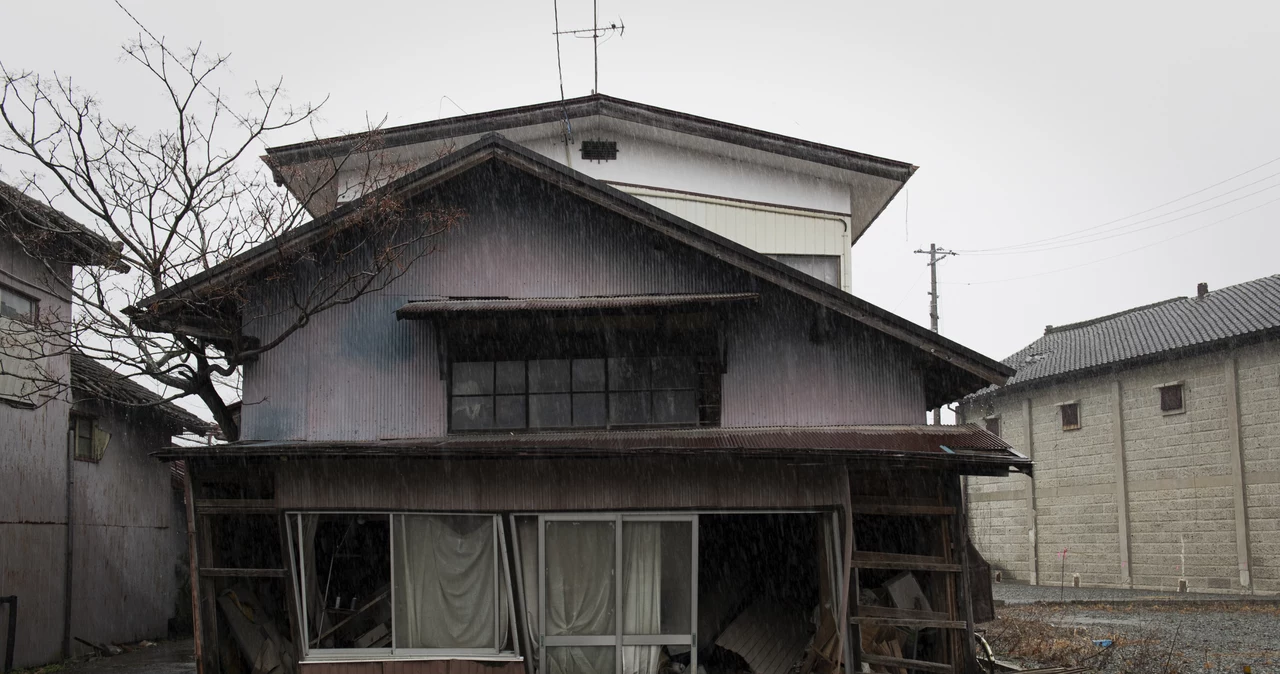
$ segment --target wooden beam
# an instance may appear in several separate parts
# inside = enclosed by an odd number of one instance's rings
[[[906,609],[890,607],[860,605],[857,611],[859,616],[897,619],[934,620],[949,620],[948,614],[941,612]]]
[[[853,616],[850,620],[859,625],[875,625],[898,626],[919,629],[932,628],[962,630],[966,628],[967,622],[956,620],[937,619],[894,618],[863,616]]]
[[[861,660],[871,665],[878,665],[936,672],[943,674],[953,674],[954,670],[952,665],[918,660],[862,653]]]
[[[940,505],[915,505],[868,503],[856,503],[852,504],[852,513],[862,515],[922,516],[944,516],[955,515],[955,507]]]
[[[959,572],[963,569],[960,564],[948,562],[945,557],[920,555],[909,555],[875,552],[857,552],[852,556],[853,567],[865,569],[877,569],[923,571]]]
[[[261,568],[200,568],[199,572],[202,577],[255,578],[287,578],[288,572],[284,569]]]
[[[196,513],[202,515],[251,514],[275,514],[278,510],[273,500],[251,499],[196,499],[195,504]]]

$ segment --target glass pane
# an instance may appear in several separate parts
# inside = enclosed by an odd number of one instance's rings
[[[528,371],[529,391],[534,392],[568,392],[570,388],[570,360],[537,360],[528,362]]]
[[[452,367],[452,394],[457,395],[472,395],[489,394],[493,392],[493,362],[464,362],[462,363],[454,363]]]
[[[696,380],[696,360],[689,358],[670,358],[663,357],[652,359],[653,367],[653,388],[694,388]]]
[[[650,358],[610,358],[608,363],[609,373],[609,390],[635,390],[649,388],[649,379]]]
[[[522,394],[512,396],[496,396],[495,428],[526,428],[525,404],[527,399]]]
[[[495,363],[496,375],[495,392],[502,394],[525,393],[525,361],[506,361]]]
[[[611,393],[609,403],[609,416],[611,424],[644,424],[651,423],[650,392]]]
[[[692,522],[643,522],[623,521],[623,564],[620,581],[623,585],[623,633],[633,635],[668,635],[691,634],[692,576]]]
[[[664,424],[690,424],[698,422],[698,412],[695,391],[681,391],[654,391],[653,396],[653,417],[655,423]]]
[[[24,296],[11,292],[6,289],[0,289],[0,317],[20,319],[30,318],[33,314],[34,310],[34,303]]]
[[[492,428],[494,423],[494,404],[492,396],[458,396],[451,399],[450,428],[454,430],[467,430]]]
[[[529,413],[528,424],[529,428],[548,428],[569,427],[571,423],[571,399],[569,394],[542,394],[529,396]]]
[[[546,577],[545,582],[546,604],[546,634],[551,635],[610,635],[615,633],[615,594],[613,585],[615,556],[614,521],[552,521],[546,523],[545,542]]]
[[[604,359],[578,359],[573,361],[572,369],[573,391],[603,391],[605,387],[605,370]]]
[[[546,650],[548,662],[548,671],[552,674],[587,674],[610,673],[616,671],[615,648],[611,646],[591,646],[589,647],[548,647]]]
[[[302,593],[306,600],[310,648],[371,648],[390,647],[392,610],[389,592],[391,576],[389,523],[387,515],[342,514],[302,515],[302,541],[300,547],[304,566]]]
[[[573,425],[577,427],[604,427],[606,423],[605,393],[573,394]]]
[[[495,624],[504,631],[509,617],[505,610],[499,615],[494,583],[495,548],[493,516],[431,515],[397,515],[393,517],[394,557],[392,567],[394,576],[395,648],[493,648],[495,644]]]

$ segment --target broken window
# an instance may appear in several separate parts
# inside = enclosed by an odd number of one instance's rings
[[[515,655],[510,591],[500,520],[497,516],[394,513],[291,514],[290,538],[296,552],[294,581],[306,630],[306,652],[309,657],[358,657],[372,655]]]
[[[73,416],[71,420],[72,439],[75,459],[80,461],[97,462],[102,459],[110,439],[110,434],[98,426],[93,418],[84,416]]]
[[[1161,411],[1167,413],[1183,411],[1184,407],[1183,394],[1183,385],[1180,383],[1173,383],[1158,387],[1160,398],[1160,407]]]

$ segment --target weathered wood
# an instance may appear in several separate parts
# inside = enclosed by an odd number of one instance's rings
[[[348,616],[325,631],[311,641],[311,647],[316,647],[326,637],[336,632],[356,617],[361,615],[389,597],[389,589],[382,592]]]
[[[961,572],[961,565],[948,562],[945,557],[920,555],[910,555],[876,552],[854,552],[852,566],[856,568],[919,571]]]
[[[227,568],[203,567],[199,569],[200,576],[208,578],[219,577],[250,578],[285,578],[288,574],[287,569],[253,568]]]
[[[918,629],[933,628],[957,630],[962,630],[966,628],[966,622],[957,620],[934,619],[900,618],[861,616],[853,616],[850,620],[859,625],[876,625],[897,626]]]
[[[195,502],[196,512],[201,515],[254,514],[273,514],[277,512],[274,500],[250,499],[200,499]]]
[[[191,593],[195,659],[197,667],[197,674],[208,674],[207,664],[204,658],[203,629],[203,618],[201,614],[200,587],[198,568],[199,560],[196,537],[196,518],[194,508],[194,492],[192,482],[190,462],[186,462],[183,472],[183,490],[186,519],[188,556],[188,568]]]
[[[921,670],[946,674],[953,674],[954,668],[949,664],[886,656],[866,653],[861,653],[861,660],[867,664],[894,667],[903,667],[909,669]]]
[[[869,617],[896,619],[937,620],[950,620],[948,614],[941,612],[904,609],[890,607],[858,605],[858,615]]]

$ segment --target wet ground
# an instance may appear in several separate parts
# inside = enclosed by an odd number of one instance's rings
[[[1280,674],[1280,598],[1259,599],[1234,595],[1178,594],[1143,591],[996,585],[992,594],[1006,604],[996,607],[997,621],[986,626],[990,637],[999,636],[1005,648],[1022,652],[1037,664],[1064,665],[1086,660],[1104,672],[1214,672],[1241,672],[1247,664],[1254,674]],[[1095,646],[1093,640],[1112,640],[1111,650]]]
[[[66,663],[58,670],[58,674],[193,674],[196,669],[194,657],[194,642],[190,639],[160,641],[153,647],[142,648],[115,656],[107,657],[97,657]]]

